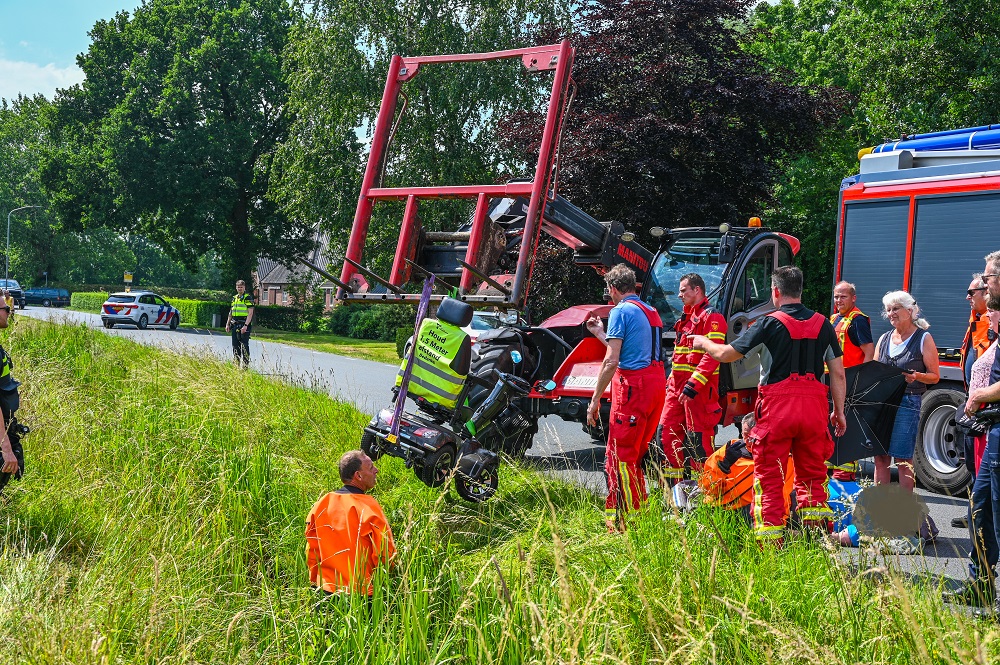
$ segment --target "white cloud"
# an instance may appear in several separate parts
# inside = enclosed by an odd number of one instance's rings
[[[51,100],[57,88],[65,88],[84,80],[84,72],[75,65],[63,68],[58,67],[51,63],[42,66],[35,63],[7,60],[0,57],[0,98],[15,99],[19,93],[28,96],[41,93]]]

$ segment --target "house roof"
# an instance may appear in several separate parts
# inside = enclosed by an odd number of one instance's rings
[[[261,285],[279,285],[283,286],[288,284],[306,282],[317,273],[300,262],[290,267],[284,265],[272,259],[260,257],[258,264],[258,280]],[[328,270],[330,263],[328,256],[329,234],[317,230],[314,237],[314,247],[305,258],[311,263],[324,270]],[[333,284],[325,280],[319,286],[319,288],[333,288]]]

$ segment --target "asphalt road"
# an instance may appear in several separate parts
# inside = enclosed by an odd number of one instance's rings
[[[396,371],[396,366],[251,339],[252,370],[294,384],[324,390],[335,398],[352,402],[363,412],[372,413],[388,405]],[[966,576],[966,555],[970,543],[967,531],[950,527],[951,518],[966,514],[965,500],[939,495],[918,488],[940,530],[937,543],[926,548],[922,556],[894,556],[859,560],[859,550],[843,550],[843,558],[856,561],[861,566],[896,564],[909,575],[928,577],[933,581],[946,577],[945,584],[951,586]],[[569,423],[555,417],[545,417],[539,424],[539,432],[528,455],[528,461],[549,472],[579,483],[598,492],[604,492],[605,482],[601,469],[604,463],[604,445],[591,440],[578,423]],[[99,315],[29,306],[16,314],[60,323],[83,324],[133,341],[182,353],[207,354],[226,360],[233,358],[229,335],[203,329],[180,329],[173,331],[163,328],[140,330],[129,327],[103,328]],[[722,441],[735,436],[735,428],[728,428],[718,435]],[[862,475],[871,476],[871,465],[862,465]]]

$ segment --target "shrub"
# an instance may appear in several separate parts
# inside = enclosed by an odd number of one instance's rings
[[[342,336],[350,336],[351,319],[351,315],[359,310],[357,306],[339,305],[334,307],[327,317],[327,326],[330,332]]]
[[[396,331],[396,348],[398,357],[403,358],[404,356],[404,350],[406,342],[413,333],[414,331],[413,327],[399,327]]]
[[[71,294],[71,300],[70,305],[72,308],[91,311],[100,311],[102,306],[109,296],[108,292],[76,292]]]
[[[220,313],[223,318],[223,323],[228,315],[230,304],[223,302],[217,302],[183,299],[169,299],[169,303],[180,311],[181,322],[202,326],[211,326],[213,314]]]
[[[387,305],[374,305],[363,308],[359,308],[356,314],[352,314],[349,335],[354,338],[384,341],[394,341],[396,329],[408,325],[412,328],[415,317],[415,309],[411,306]]]
[[[253,324],[274,330],[297,332],[301,329],[303,322],[302,312],[299,308],[277,305],[268,305],[264,306],[256,306],[254,310]]]

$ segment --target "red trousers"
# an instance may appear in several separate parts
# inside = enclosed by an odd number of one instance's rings
[[[720,421],[721,409],[717,387],[710,383],[701,387],[698,395],[682,404],[680,400],[681,393],[687,380],[687,375],[678,379],[672,375],[668,382],[667,393],[660,419],[661,429],[661,440],[665,461],[662,471],[667,480],[673,482],[680,480],[683,476],[687,454],[683,445],[686,433],[694,446],[700,446],[703,451],[701,458],[705,459],[714,452],[715,427]],[[698,462],[695,468],[701,468]]]
[[[608,489],[606,512],[608,519],[622,519],[628,511],[638,509],[647,497],[645,478],[639,463],[646,453],[655,431],[665,396],[665,375],[662,363],[654,363],[646,368],[638,370],[616,370],[611,382],[612,401],[606,455],[606,466]]]
[[[788,511],[784,490],[789,458],[794,459],[795,487],[799,514],[804,522],[832,519],[833,514],[828,505],[826,460],[833,454],[834,444],[828,429],[829,417],[828,388],[811,376],[794,375],[780,382],[760,387],[756,408],[757,423],[752,431],[755,481],[754,525],[757,539],[776,540],[782,538]]]

